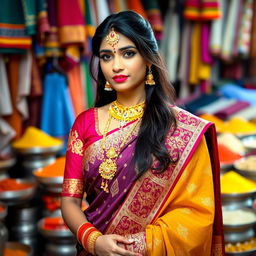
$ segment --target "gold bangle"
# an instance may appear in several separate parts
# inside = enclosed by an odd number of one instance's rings
[[[103,235],[102,234],[102,233],[98,231],[93,231],[89,236],[87,240],[87,244],[88,252],[94,255],[96,255],[95,252],[95,243],[97,238]]]

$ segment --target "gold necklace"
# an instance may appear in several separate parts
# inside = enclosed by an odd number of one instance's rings
[[[128,139],[135,129],[139,122],[140,121],[136,121],[134,125],[132,127],[128,132],[124,138],[121,145],[120,146],[118,151],[115,150],[114,147],[110,147],[110,148],[106,153],[107,159],[106,159],[100,164],[99,168],[99,172],[102,178],[101,187],[106,193],[109,193],[108,184],[109,181],[112,180],[117,170],[117,165],[116,161],[119,154],[120,154],[121,150]],[[109,117],[106,126],[104,130],[102,141],[102,148],[105,152],[106,146],[106,135],[108,131],[111,122],[112,116],[109,111]]]
[[[145,101],[142,102],[136,105],[128,107],[126,107],[122,105],[116,101],[115,101],[111,103],[109,110],[110,115],[114,118],[118,120],[123,122],[127,122],[135,120],[140,118],[143,116],[145,104]]]

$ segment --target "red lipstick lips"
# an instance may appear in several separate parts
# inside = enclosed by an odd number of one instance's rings
[[[113,80],[117,83],[121,83],[127,80],[128,76],[122,75],[117,75],[113,77]]]

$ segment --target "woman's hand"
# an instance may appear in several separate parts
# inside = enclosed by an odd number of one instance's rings
[[[97,238],[96,242],[95,243],[95,249],[96,255],[101,256],[118,256],[116,255],[125,256],[142,256],[141,254],[129,251],[117,245],[120,244],[130,244],[134,242],[133,240],[130,240],[126,238],[119,235],[113,234],[109,235],[103,235]]]

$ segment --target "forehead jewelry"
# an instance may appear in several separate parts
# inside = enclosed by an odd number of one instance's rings
[[[115,46],[119,41],[119,36],[114,30],[114,29],[113,27],[107,36],[106,39],[107,43],[113,47],[113,49],[114,53],[116,53]]]

